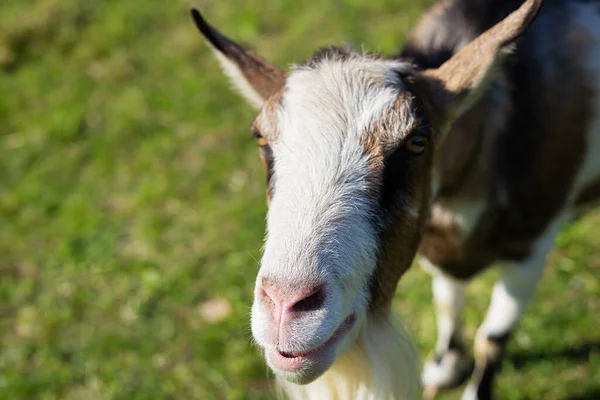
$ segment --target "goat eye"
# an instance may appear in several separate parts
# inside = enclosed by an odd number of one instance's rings
[[[257,142],[259,146],[259,147],[263,147],[267,145],[268,143],[267,141],[258,130],[254,130],[253,128],[252,132],[252,136]]]
[[[405,142],[405,148],[412,153],[417,154],[421,154],[425,149],[427,145],[427,139],[421,136],[414,136],[410,138]]]
[[[266,146],[268,143],[266,139],[263,137],[261,136],[257,138],[257,142],[260,147]]]

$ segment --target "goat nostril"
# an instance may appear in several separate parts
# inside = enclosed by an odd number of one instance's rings
[[[325,300],[325,290],[323,286],[321,286],[315,291],[310,295],[302,299],[297,302],[291,307],[291,311],[295,312],[312,311],[316,310],[322,307]]]
[[[272,305],[276,303],[274,301],[267,291],[263,288],[261,288],[260,291],[260,296],[262,299],[264,303],[270,304]]]

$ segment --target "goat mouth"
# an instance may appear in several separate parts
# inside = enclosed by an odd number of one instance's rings
[[[356,321],[356,315],[351,313],[340,325],[327,341],[307,351],[297,352],[293,352],[283,351],[277,348],[271,352],[271,361],[276,368],[288,372],[296,372],[315,364],[319,364],[319,359],[324,357],[330,354],[336,343],[344,337],[352,328]]]

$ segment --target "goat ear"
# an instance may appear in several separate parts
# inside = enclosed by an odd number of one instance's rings
[[[198,10],[192,9],[191,14],[196,26],[206,39],[225,72],[244,97],[256,108],[260,108],[268,98],[283,87],[286,77],[285,73],[262,58],[254,54],[231,40],[207,23]]]
[[[497,68],[503,57],[511,52],[517,39],[522,35],[535,19],[542,4],[542,0],[527,0],[519,8],[497,24],[471,42],[438,68],[424,71],[423,75],[430,78],[427,86],[432,89],[439,99],[437,106],[445,115],[445,120],[450,123],[475,103],[482,95],[493,78]]]

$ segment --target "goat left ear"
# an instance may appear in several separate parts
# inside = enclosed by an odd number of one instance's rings
[[[421,81],[428,93],[429,101],[436,103],[434,107],[444,115],[444,121],[451,123],[459,116],[474,104],[482,95],[495,75],[495,71],[503,57],[511,52],[517,39],[524,33],[534,20],[542,4],[542,0],[526,0],[521,7],[467,45],[438,68],[424,71]]]
[[[286,77],[285,73],[275,66],[221,34],[219,31],[206,22],[198,10],[192,8],[191,15],[198,29],[207,40],[213,52],[221,64],[225,72],[243,96],[256,108],[260,108],[270,96],[276,93],[283,87]]]

